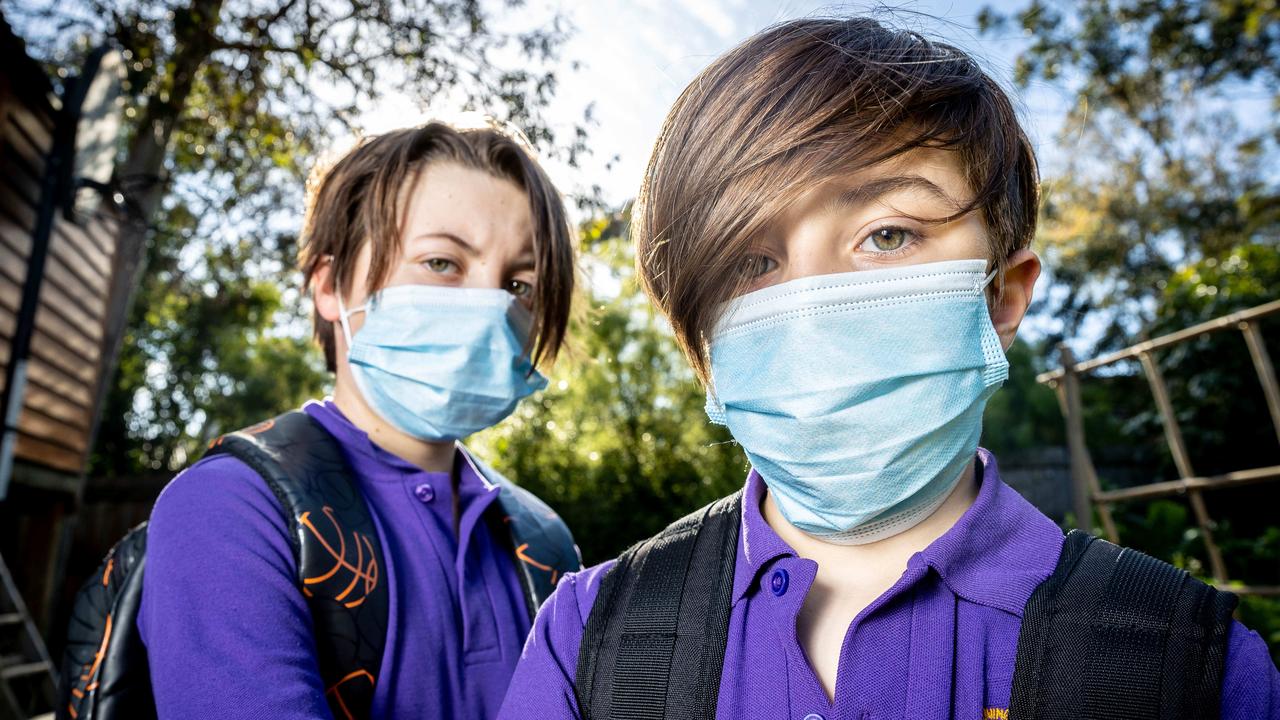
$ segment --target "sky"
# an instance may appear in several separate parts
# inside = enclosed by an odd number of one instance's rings
[[[559,88],[548,116],[553,126],[568,130],[590,104],[596,121],[588,139],[594,153],[575,168],[548,161],[551,176],[566,190],[601,187],[605,201],[617,206],[634,197],[664,116],[683,89],[712,60],[752,34],[775,22],[817,14],[864,14],[876,8],[888,20],[917,29],[970,51],[1014,93],[1031,137],[1041,152],[1046,171],[1051,169],[1054,161],[1053,143],[1069,100],[1062,89],[1038,86],[1025,91],[1013,90],[1010,77],[1013,60],[1025,41],[1020,34],[1009,37],[978,37],[976,15],[987,3],[1007,13],[1026,4],[1009,0],[987,2],[931,0],[893,4],[829,3],[794,0],[685,0],[531,0],[526,7],[498,21],[513,26],[541,20],[558,11],[575,29],[560,55]],[[406,116],[417,112],[409,98],[387,100],[364,120],[367,131],[381,131],[406,124]],[[388,113],[388,101],[399,109]]]

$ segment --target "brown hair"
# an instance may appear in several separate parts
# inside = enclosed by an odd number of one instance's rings
[[[779,24],[758,33],[712,63],[683,92],[668,115],[653,152],[632,218],[639,274],[650,297],[669,318],[680,345],[701,378],[707,380],[707,342],[723,302],[742,291],[745,281],[735,269],[756,235],[800,196],[820,183],[924,147],[955,151],[974,195],[973,201],[940,223],[979,211],[989,230],[993,260],[1001,271],[1012,252],[1028,245],[1034,233],[1038,207],[1038,175],[1034,151],[1005,92],[963,51],[912,32],[892,29],[868,18],[809,18]]]
[[[412,186],[429,162],[451,162],[513,181],[527,193],[533,223],[536,282],[533,301],[532,362],[554,358],[564,341],[574,283],[573,253],[570,229],[561,197],[541,167],[515,139],[493,128],[459,130],[437,121],[420,127],[404,129],[366,138],[331,167],[316,169],[308,183],[308,201],[301,240],[300,265],[308,288],[318,269],[332,257],[332,281],[336,290],[344,295],[352,289],[354,264],[364,242],[372,242],[370,267],[366,282],[371,289],[379,288],[387,279],[401,250],[403,189]],[[314,315],[314,335],[322,345],[330,371],[336,370],[334,323]]]

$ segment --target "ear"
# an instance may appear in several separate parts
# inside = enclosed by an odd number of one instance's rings
[[[1037,255],[1029,249],[1024,248],[1017,251],[1011,256],[999,281],[1002,292],[998,295],[999,301],[991,310],[992,322],[1006,352],[1014,341],[1018,329],[1032,301],[1034,285],[1041,272],[1041,263]]]
[[[310,284],[314,306],[317,314],[322,318],[337,325],[340,318],[340,310],[337,290],[334,283],[332,258],[318,266],[310,280]]]

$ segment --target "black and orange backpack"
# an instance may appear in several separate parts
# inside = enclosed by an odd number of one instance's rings
[[[370,512],[335,439],[303,411],[292,411],[269,421],[217,438],[206,455],[230,454],[260,474],[280,502],[298,570],[298,587],[307,600],[314,624],[320,670],[330,708],[338,720],[368,718],[385,646],[389,606],[387,583],[378,581],[385,571],[384,556]],[[144,522],[117,543],[75,598],[61,670],[57,714],[58,720],[143,720],[156,717],[146,650],[135,626],[142,596],[147,536]],[[580,557],[567,528],[554,512],[534,496],[467,454],[487,480],[503,487],[490,524],[497,537],[509,540],[530,616],[551,593],[560,575],[580,568]],[[537,548],[537,561],[527,555],[528,547]]]

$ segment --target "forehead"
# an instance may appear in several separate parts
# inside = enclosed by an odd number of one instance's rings
[[[406,234],[412,238],[416,232],[433,229],[446,232],[465,232],[479,240],[502,237],[532,244],[532,216],[528,194],[515,181],[450,161],[430,162],[412,179],[401,188],[400,202]]]

